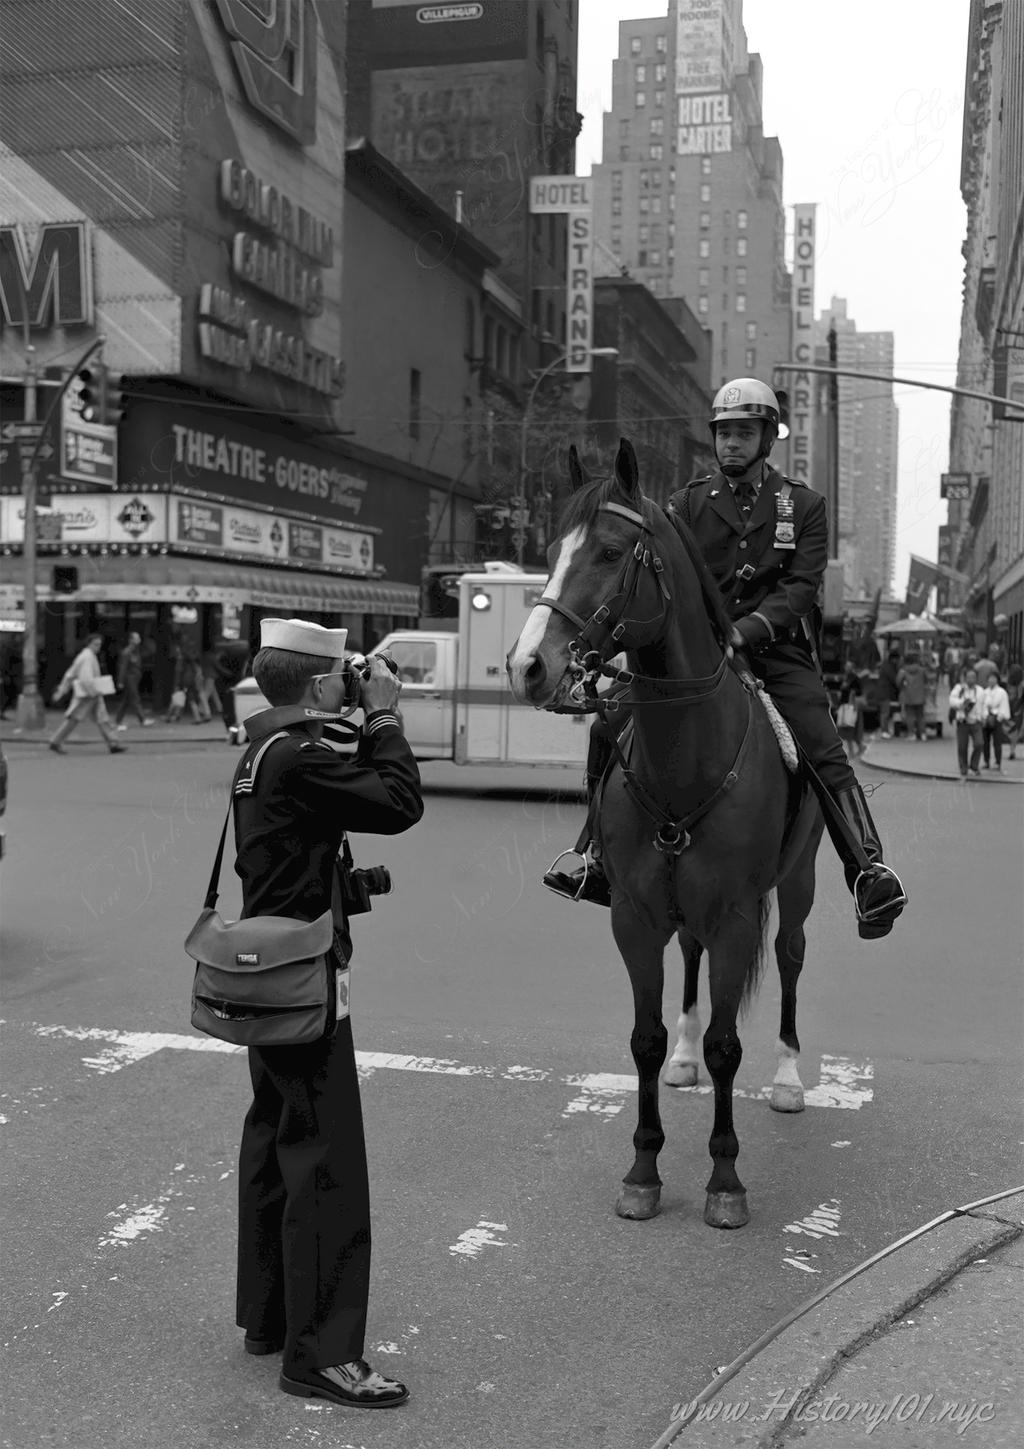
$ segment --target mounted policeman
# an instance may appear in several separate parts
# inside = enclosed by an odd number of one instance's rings
[[[908,900],[897,874],[885,864],[879,835],[834,723],[820,669],[816,647],[817,601],[829,554],[825,498],[802,483],[787,478],[769,463],[769,454],[780,433],[780,406],[774,390],[755,378],[739,378],[725,384],[716,395],[709,420],[719,469],[679,490],[669,501],[669,515],[692,531],[733,622],[731,644],[749,659],[750,668],[771,695],[800,746],[854,900],[860,936],[869,939],[887,935]],[[549,888],[568,897],[610,905],[609,888],[594,846],[592,811],[596,787],[609,763],[626,710],[593,725],[587,777],[591,809],[576,849],[585,864],[575,872],[548,871],[543,880]]]

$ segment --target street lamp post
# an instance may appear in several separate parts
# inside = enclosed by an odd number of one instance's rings
[[[568,351],[564,351],[538,373],[528,395],[521,424],[518,515],[519,523],[515,531],[517,568],[522,569],[524,560],[528,499],[527,487],[528,469],[527,455],[528,431],[533,406],[540,383],[564,363],[569,355]],[[610,358],[618,356],[618,347],[594,347],[587,350],[589,356]]]

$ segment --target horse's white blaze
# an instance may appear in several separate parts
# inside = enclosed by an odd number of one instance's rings
[[[543,641],[552,613],[551,608],[546,605],[536,605],[530,613],[509,660],[512,688],[521,693],[524,687],[524,677]],[[572,531],[562,542],[556,567],[547,582],[544,592],[547,597],[559,599],[566,577],[574,556],[584,541],[586,531],[581,527]]]

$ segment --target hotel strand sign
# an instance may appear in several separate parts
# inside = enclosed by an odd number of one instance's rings
[[[594,295],[593,280],[593,193],[590,177],[564,176],[533,176],[530,181],[530,213],[535,214],[566,214],[568,218],[567,293],[566,306],[566,372],[580,374],[592,371]]]

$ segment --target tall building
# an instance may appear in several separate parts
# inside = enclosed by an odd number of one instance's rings
[[[576,110],[576,63],[579,8],[576,0],[485,0],[471,5],[423,5],[401,0],[352,0],[349,7],[350,75],[349,136],[363,135],[444,210],[458,215],[474,236],[499,255],[499,279],[528,303],[530,331],[561,343],[565,336],[567,220],[564,214],[530,218],[527,187],[531,175],[573,173],[581,119]]]
[[[751,374],[770,378],[772,365],[790,357],[789,275],[784,263],[783,156],[777,139],[764,137],[762,119],[762,67],[759,55],[748,53],[740,0],[671,0],[666,16],[620,22],[619,58],[613,62],[612,110],[604,116],[603,161],[594,168],[596,237],[658,297],[683,297],[712,336],[712,386],[733,376]]]
[[[1020,411],[974,399],[955,397],[951,411],[948,522],[940,531],[939,556],[964,575],[964,585],[943,589],[951,603],[963,604],[976,644],[1005,633],[1012,657],[1024,654],[1024,179],[1024,6],[999,0],[972,0],[968,25],[961,177],[961,190],[967,209],[964,288],[957,383],[963,387],[1017,400]]]
[[[895,564],[897,508],[898,410],[893,400],[891,383],[843,377],[838,379],[837,516],[837,556],[843,567],[845,595],[852,598],[871,598],[881,588],[884,597],[891,594]],[[861,332],[847,313],[847,300],[833,296],[829,309],[820,315],[819,343],[825,342],[830,327],[836,329],[836,366],[879,373],[893,372],[894,340],[892,331]],[[819,354],[827,361],[826,349]]]

